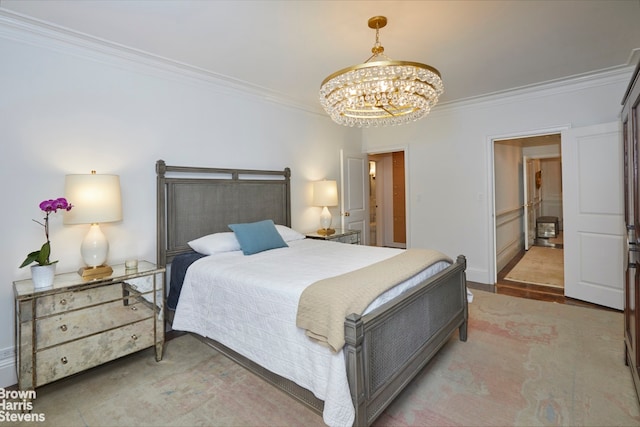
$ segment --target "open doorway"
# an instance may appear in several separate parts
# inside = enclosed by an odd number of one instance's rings
[[[559,133],[554,134],[499,140],[494,140],[494,172],[495,220],[497,285],[523,289],[527,291],[536,290],[548,291],[559,296],[564,296],[564,259],[562,234],[563,226],[562,187],[562,165]]]
[[[402,248],[406,248],[406,230],[405,161],[404,151],[395,151],[388,153],[370,154],[368,158],[369,162],[369,192],[370,245]]]

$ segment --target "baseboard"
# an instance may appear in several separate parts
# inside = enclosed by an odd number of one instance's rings
[[[496,289],[495,285],[491,284],[487,284],[468,281],[467,282],[467,286],[469,289],[478,290],[484,291],[492,293],[496,293]]]
[[[494,279],[490,277],[488,270],[484,269],[479,269],[470,267],[467,264],[466,275],[467,281],[473,282],[494,284]]]
[[[524,241],[521,237],[512,241],[507,245],[500,250],[497,256],[496,263],[497,272],[499,272],[516,256],[521,252],[524,246]]]
[[[17,384],[17,380],[15,360],[15,349],[12,347],[7,347],[9,348],[0,349],[0,387],[5,388],[12,386]]]

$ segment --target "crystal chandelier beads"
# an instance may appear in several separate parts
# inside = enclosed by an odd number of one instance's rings
[[[320,102],[325,110],[335,122],[342,125],[362,127],[394,125],[408,123],[424,117],[437,102],[444,89],[440,74],[435,68],[416,62],[390,60],[383,54],[384,49],[379,43],[378,30],[386,24],[386,17],[374,17],[369,20],[369,26],[376,29],[376,43],[372,49],[373,56],[364,63],[341,70],[327,77],[322,83],[320,91]]]

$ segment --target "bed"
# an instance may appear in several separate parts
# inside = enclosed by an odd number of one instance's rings
[[[290,328],[299,345],[326,362],[329,377],[340,377],[326,381],[333,384],[319,392],[315,382],[324,382],[323,378],[314,379],[311,384],[299,380],[295,373],[283,372],[272,360],[290,357],[294,360],[304,359],[296,346],[276,354],[247,351],[236,344],[244,338],[220,335],[225,328],[224,308],[216,309],[218,317],[210,321],[202,317],[180,314],[180,307],[206,300],[202,295],[201,271],[225,270],[223,262],[237,263],[241,270],[251,271],[251,263],[278,256],[280,252],[293,259],[308,251],[343,252],[351,245],[297,238],[287,242],[287,247],[264,252],[248,257],[235,253],[203,257],[195,255],[188,242],[210,234],[230,232],[228,225],[250,223],[267,218],[291,233],[290,170],[275,171],[169,166],[160,160],[156,163],[157,181],[157,258],[160,265],[177,264],[193,265],[187,271],[177,313],[168,312],[166,318],[195,335],[209,345],[279,388],[320,414],[328,425],[370,425],[438,351],[458,331],[459,340],[467,341],[467,296],[465,276],[466,262],[464,256],[416,276],[403,292],[391,299],[379,301],[361,315],[349,314],[344,318],[344,345],[336,352],[309,339],[301,329]],[[270,278],[269,286],[296,281],[295,269],[281,269],[266,275]],[[368,257],[381,248],[359,247],[355,258]],[[294,293],[281,301],[288,306],[300,294]],[[199,328],[199,324],[208,322],[217,332]],[[269,300],[268,291],[260,290],[260,299]],[[190,306],[181,313],[197,312],[199,308]],[[271,312],[285,312],[281,307],[274,305]],[[250,341],[262,334],[246,334]],[[247,320],[239,329],[252,327]],[[379,255],[384,261],[394,254]],[[314,280],[321,276],[305,274]],[[294,270],[293,276],[286,275],[288,270]],[[215,303],[213,297],[206,305]],[[344,414],[340,411],[351,408]]]

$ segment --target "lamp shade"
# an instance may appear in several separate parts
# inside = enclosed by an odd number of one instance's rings
[[[73,200],[73,209],[64,213],[64,224],[92,224],[118,221],[122,219],[122,206],[119,175],[93,174],[83,174],[67,175],[65,181],[65,195],[68,200]]]
[[[314,182],[313,187],[313,205],[322,207],[329,206],[338,206],[338,199],[337,184],[335,180],[324,180],[320,181]]]

